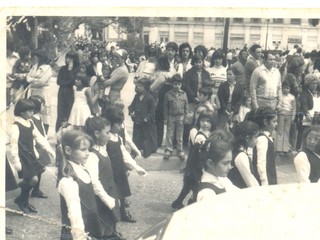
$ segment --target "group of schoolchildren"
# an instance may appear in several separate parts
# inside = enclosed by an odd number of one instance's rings
[[[62,223],[61,239],[119,239],[125,239],[116,229],[116,223],[120,221],[133,223],[137,220],[128,212],[129,203],[126,199],[131,193],[128,178],[128,171],[132,169],[142,176],[146,174],[145,170],[139,166],[125,147],[125,141],[131,142],[123,126],[124,118],[123,110],[117,106],[112,106],[107,109],[104,116],[94,116],[86,119],[84,128],[80,131],[69,127],[62,127],[57,136],[59,145],[55,154],[46,138],[41,118],[38,114],[43,103],[41,97],[33,96],[28,99],[20,98],[15,105],[14,113],[16,118],[12,128],[11,142],[11,163],[16,170],[21,181],[17,184],[21,189],[21,194],[14,200],[21,212],[26,214],[39,212],[29,201],[30,192],[32,197],[45,198],[49,197],[39,189],[41,174],[45,171],[45,167],[51,162],[48,153],[53,160],[57,156],[56,162],[58,170],[57,181],[57,188],[60,195],[60,200]],[[140,156],[139,150],[136,146],[133,150]]]
[[[39,113],[44,99],[34,96],[29,99],[20,99],[16,102],[14,113],[16,117],[11,137],[12,163],[22,181],[18,184],[22,191],[15,201],[22,213],[36,213],[37,209],[29,203],[29,196],[44,198],[48,197],[39,189],[41,176],[49,162],[49,156],[56,159],[58,170],[57,186],[60,197],[62,221],[61,239],[124,239],[115,227],[118,221],[136,222],[127,209],[129,205],[126,199],[131,193],[128,178],[128,170],[135,169],[139,175],[145,175],[146,171],[137,164],[133,157],[143,155],[146,159],[159,148],[159,134],[162,140],[161,127],[166,126],[166,146],[163,158],[167,161],[176,147],[179,159],[184,160],[185,156],[183,147],[185,138],[189,148],[181,192],[171,207],[175,209],[182,209],[184,199],[192,191],[188,204],[210,198],[221,193],[236,190],[240,188],[277,184],[277,176],[275,160],[275,147],[272,135],[277,125],[277,112],[266,106],[250,111],[250,98],[240,93],[241,97],[237,99],[238,108],[236,114],[229,104],[230,97],[224,101],[228,103],[225,107],[222,101],[226,96],[220,87],[215,97],[213,91],[202,77],[205,60],[200,47],[191,60],[190,73],[187,69],[187,65],[174,65],[168,57],[163,58],[170,63],[164,78],[150,79],[150,69],[142,69],[142,75],[135,79],[135,96],[129,107],[129,115],[133,121],[133,139],[128,135],[124,122],[123,104],[114,104],[105,109],[101,116],[91,116],[92,112],[84,114],[83,104],[91,93],[83,84],[88,79],[78,74],[75,84],[77,91],[82,92],[80,97],[75,96],[74,108],[69,116],[81,116],[80,120],[75,117],[72,125],[82,127],[70,130],[63,125],[57,135],[58,143],[56,153],[51,150]],[[319,129],[311,127],[306,133],[304,147],[295,160],[298,174],[307,181],[318,181],[320,177],[320,135]],[[226,70],[226,80],[235,92],[233,69]],[[175,55],[178,49],[176,44],[170,43],[167,47],[168,56]],[[194,74],[197,76],[197,81],[189,82],[186,76]],[[182,66],[185,72],[180,75],[178,69]],[[216,110],[219,104],[224,114]],[[126,148],[126,143],[131,147],[131,154]],[[156,116],[160,110],[162,119]]]

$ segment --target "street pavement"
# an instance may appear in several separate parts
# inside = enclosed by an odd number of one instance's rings
[[[138,164],[146,169],[148,173],[147,176],[141,177],[135,172],[130,173],[129,179],[132,195],[128,199],[131,203],[129,210],[132,215],[137,219],[137,223],[118,223],[118,230],[129,240],[134,239],[141,233],[147,229],[165,218],[172,213],[171,203],[178,195],[182,186],[182,179],[183,175],[178,172],[183,168],[185,163],[178,158],[173,156],[168,160],[162,160],[164,148],[162,147],[154,154],[146,159],[142,158],[137,160]],[[15,211],[18,209],[13,200],[19,193],[19,189],[6,193],[6,205],[7,209],[6,220],[6,225],[13,228],[13,235],[6,235],[6,239],[18,240],[53,239],[60,239],[61,219],[59,195],[56,188],[56,169],[53,162],[42,176],[41,189],[50,197],[47,199],[39,199],[31,198],[30,202],[39,210],[38,214],[23,216]],[[297,179],[293,163],[292,156],[285,158],[277,157],[276,161],[277,165],[278,180],[279,184],[297,183]],[[53,149],[56,142],[54,129],[56,117],[57,88],[54,77],[50,85],[52,95],[52,114],[51,123],[48,136]],[[134,96],[133,74],[131,73],[128,81],[125,86],[122,94],[125,106],[130,104]],[[127,114],[127,107],[125,108],[126,118],[126,125],[130,134],[132,131],[132,123]]]

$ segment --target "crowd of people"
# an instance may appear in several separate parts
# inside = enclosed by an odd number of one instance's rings
[[[37,208],[29,203],[29,197],[48,198],[40,189],[41,174],[45,171],[45,167],[53,161],[58,169],[57,184],[60,200],[62,222],[61,239],[85,239],[89,236],[94,239],[124,239],[116,229],[116,223],[120,221],[133,223],[137,221],[129,212],[127,199],[131,194],[127,171],[134,170],[142,177],[147,172],[136,163],[135,158],[148,158],[164,145],[163,160],[167,161],[174,155],[187,163],[183,170],[183,186],[179,195],[172,203],[172,209],[184,208],[183,200],[192,192],[187,204],[211,198],[218,194],[243,188],[277,184],[275,156],[289,157],[293,150],[299,151],[294,160],[297,171],[299,182],[317,182],[320,178],[320,83],[320,53],[316,50],[304,55],[300,46],[280,55],[278,51],[264,50],[257,44],[225,53],[222,49],[208,49],[201,44],[193,48],[186,42],[179,46],[174,42],[168,42],[163,52],[155,43],[145,46],[145,57],[137,67],[128,65],[128,54],[126,50],[113,47],[108,51],[104,49],[95,49],[85,54],[81,51],[69,51],[65,56],[65,64],[57,72],[58,97],[56,126],[57,144],[55,151],[51,149],[47,136],[50,125],[51,109],[49,82],[54,73],[44,50],[31,51],[26,46],[20,49],[17,56],[13,55],[8,58],[7,91],[7,106],[14,105],[15,120],[10,135],[11,156],[8,160],[22,181],[17,184],[21,191],[15,202],[22,213],[37,213]],[[121,92],[129,77],[129,72],[134,72],[135,95],[128,109],[133,123],[133,134],[129,135],[126,126]],[[15,179],[11,177],[7,191],[17,188]]]

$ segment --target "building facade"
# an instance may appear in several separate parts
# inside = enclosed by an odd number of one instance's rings
[[[316,25],[315,20],[310,19],[290,18],[285,19],[281,18],[266,19],[258,18],[230,18],[228,47],[231,49],[242,48],[246,45],[249,47],[255,43],[260,44],[263,48],[285,50],[292,49],[295,44],[301,45],[304,51],[310,51],[313,49],[320,49],[320,24]],[[143,30],[145,43],[150,43],[157,42],[157,43],[173,41],[179,44],[185,42],[189,42],[192,48],[200,44],[204,45],[208,48],[222,48],[224,33],[225,18],[189,17],[162,17],[151,20],[151,25]]]

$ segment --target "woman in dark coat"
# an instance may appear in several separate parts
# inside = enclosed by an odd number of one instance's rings
[[[73,105],[74,99],[74,92],[73,88],[77,72],[79,69],[79,58],[77,52],[71,51],[66,54],[65,61],[66,65],[61,67],[58,74],[57,79],[57,85],[59,85],[58,97],[57,112],[57,118],[55,130],[58,131],[62,124],[62,123],[67,121],[69,117]]]
[[[315,112],[319,112],[320,110],[320,97],[318,91],[319,84],[318,79],[318,77],[314,74],[307,74],[305,78],[305,83],[304,81],[303,89],[300,95],[300,111],[302,115],[303,113],[303,118],[301,124],[299,125],[298,132],[298,137],[297,148],[300,149],[302,136],[304,131],[311,126]]]
[[[136,83],[136,91],[137,93],[134,98],[133,101],[129,107],[129,114],[132,118],[134,123],[133,130],[133,142],[137,145],[138,149],[143,151],[142,155],[145,158],[149,157],[152,153],[156,152],[158,147],[157,140],[157,131],[155,123],[155,100],[153,96],[148,92],[150,84],[150,81],[146,78],[141,78]]]

